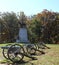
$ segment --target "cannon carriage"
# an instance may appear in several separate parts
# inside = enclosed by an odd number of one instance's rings
[[[9,44],[4,47],[0,47],[4,50],[2,52],[4,57],[7,59],[12,61],[13,62],[18,62],[23,60],[24,56],[25,56],[32,59],[37,59],[30,54],[34,54],[37,50],[38,51],[35,47],[35,45],[31,44],[21,44],[23,45],[16,43],[15,44],[11,44],[13,45]],[[39,51],[39,52],[44,53],[43,51]]]

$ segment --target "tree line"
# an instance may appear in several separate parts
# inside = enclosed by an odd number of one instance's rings
[[[28,39],[33,43],[39,42],[40,41],[44,41],[46,43],[59,43],[59,13],[57,12],[55,12],[49,11],[45,9],[46,10],[44,10],[41,12],[36,14],[36,15],[31,16],[27,16],[23,13],[25,12],[20,12],[20,14],[18,13],[10,12],[12,13],[6,12],[1,13],[0,11],[0,43],[13,42],[15,42],[17,37],[18,37],[19,29],[20,27],[19,22],[23,21],[27,24],[26,25],[28,32]]]

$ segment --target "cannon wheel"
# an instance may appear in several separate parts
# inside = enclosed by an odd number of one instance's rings
[[[22,60],[24,57],[25,56],[20,53],[24,53],[24,50],[22,46],[18,44],[16,44],[12,45],[8,50],[8,54],[7,52],[9,60],[11,60],[13,62],[17,62],[22,61]]]
[[[8,49],[2,49],[3,56],[7,59],[8,59],[8,57],[7,53]],[[7,44],[9,45],[6,45],[6,47],[9,46],[11,46],[11,44]]]
[[[29,45],[25,48],[27,49],[27,53],[30,54],[35,54],[36,52],[36,51],[33,46],[32,48],[32,45]]]
[[[41,49],[45,49],[45,45],[44,47],[43,44],[37,43],[35,45],[36,49],[39,49],[37,50]]]
[[[36,49],[39,49],[38,44],[36,43],[34,44]]]

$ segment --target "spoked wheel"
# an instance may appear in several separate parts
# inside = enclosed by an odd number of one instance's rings
[[[36,43],[35,45],[36,49],[39,49],[37,50],[41,49],[45,49],[45,46],[41,43]]]
[[[36,49],[39,49],[39,47],[37,43],[35,44],[34,44]]]
[[[36,49],[35,51],[34,46],[30,45],[29,45],[25,48],[27,49],[27,53],[30,54],[35,54],[36,53]]]
[[[18,44],[16,44],[12,45],[8,50],[8,54],[7,52],[9,60],[11,60],[13,62],[17,62],[22,61],[22,60],[24,57],[25,56],[21,53],[24,53],[24,50],[22,46]]]
[[[7,47],[3,48],[2,52],[4,57],[7,59],[8,59],[8,54],[7,56],[8,49],[11,45],[12,44],[8,44],[8,45],[5,46]]]
[[[37,43],[38,49],[40,48],[41,49],[45,49],[45,47],[43,43],[44,42],[40,43]]]

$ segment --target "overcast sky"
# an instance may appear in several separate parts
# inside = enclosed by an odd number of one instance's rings
[[[47,9],[55,12],[59,12],[59,6],[58,8],[59,4],[59,0],[0,0],[0,12],[8,12],[6,11],[11,12],[12,11],[16,13],[21,11],[25,11],[23,12],[27,15],[32,15],[40,12],[44,10],[42,9]]]

